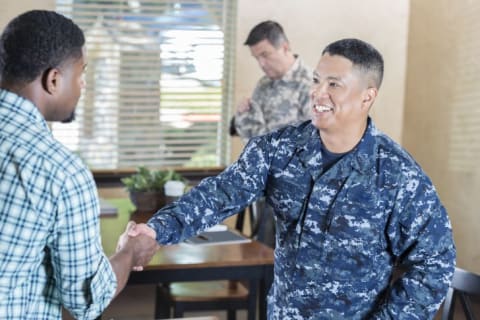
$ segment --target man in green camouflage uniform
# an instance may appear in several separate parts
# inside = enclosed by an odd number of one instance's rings
[[[300,58],[292,53],[289,43],[282,28],[278,23],[271,21],[264,21],[253,28],[244,44],[249,46],[250,50],[265,74],[259,81],[251,98],[245,98],[238,105],[232,124],[231,132],[236,132],[245,142],[252,137],[267,133],[290,124],[299,123],[310,119],[309,90],[311,84],[312,70],[306,66]]]
[[[275,251],[274,279],[268,300],[268,320],[300,319],[393,319],[432,319],[443,301],[453,274],[456,255],[449,218],[430,179],[410,155],[399,145],[376,128],[368,113],[377,96],[383,76],[383,59],[379,52],[369,44],[357,39],[342,39],[325,47],[314,74],[311,92],[312,120],[297,126],[288,126],[268,134],[251,139],[239,159],[216,177],[207,178],[176,202],[162,209],[145,225],[137,225],[130,235],[146,233],[162,244],[176,243],[222,221],[259,197],[264,196],[275,212],[277,244]],[[401,265],[404,272],[393,278],[396,265]]]

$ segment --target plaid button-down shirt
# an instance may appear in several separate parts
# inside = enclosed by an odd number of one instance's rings
[[[38,110],[31,102],[5,90],[0,90],[0,319],[61,319],[61,306],[65,306],[77,319],[93,319],[110,303],[116,288],[116,277],[101,247],[98,216],[99,208],[96,188],[90,172],[75,155],[54,139],[44,119]]]

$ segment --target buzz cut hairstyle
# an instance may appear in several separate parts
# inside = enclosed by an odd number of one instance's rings
[[[288,42],[288,40],[281,25],[276,22],[271,20],[267,20],[256,25],[250,32],[244,44],[244,45],[251,46],[255,45],[263,40],[267,40],[270,44],[276,48],[279,48],[283,43]]]
[[[368,43],[358,39],[350,38],[336,41],[328,45],[322,52],[322,56],[326,54],[332,55],[338,55],[344,57],[352,62],[354,66],[358,68],[366,74],[370,75],[377,89],[379,89],[383,80],[384,66],[384,61],[382,56],[377,49]]]

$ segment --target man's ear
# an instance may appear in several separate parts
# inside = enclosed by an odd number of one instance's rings
[[[44,90],[50,94],[55,94],[58,88],[58,84],[60,75],[59,70],[56,68],[50,68],[46,70],[45,70],[42,76],[42,86]]]
[[[284,41],[281,45],[282,48],[284,52],[289,52],[290,50],[290,46],[288,42],[286,41]]]
[[[368,110],[372,106],[378,94],[378,89],[374,87],[368,87],[364,92],[363,96],[362,107],[366,107]]]

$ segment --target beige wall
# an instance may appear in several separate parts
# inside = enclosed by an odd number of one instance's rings
[[[0,30],[3,30],[3,28],[12,18],[21,13],[28,10],[37,9],[51,9],[55,7],[55,0],[24,0],[20,1],[12,0],[4,0],[1,5],[0,14]]]
[[[348,37],[356,37],[371,43],[383,54],[386,67],[385,78],[378,98],[372,110],[373,117],[379,127],[400,143],[402,132],[408,26],[409,0],[392,1],[378,0],[319,1],[315,0],[238,0],[237,38],[235,88],[235,101],[239,101],[242,97],[249,96],[261,75],[261,71],[249,51],[243,44],[251,28],[259,22],[264,20],[271,19],[278,21],[284,27],[294,52],[298,53],[313,69],[317,65],[322,49],[332,41]],[[237,137],[233,142],[232,151],[232,160],[236,159],[243,145]]]
[[[404,96],[409,4],[408,0],[389,1],[379,0],[367,0],[359,1],[353,0],[332,2],[313,0],[238,0],[237,37],[236,41],[237,51],[235,82],[235,101],[250,94],[261,75],[261,71],[243,43],[250,29],[261,20],[275,19],[284,26],[293,48],[312,68],[316,66],[322,50],[328,43],[346,37],[358,37],[373,44],[383,53],[386,64],[386,72],[383,86],[378,99],[372,110],[372,114],[379,127],[400,142],[402,133]],[[0,29],[14,16],[28,9],[43,8],[54,8],[56,0],[5,0],[0,13]],[[239,139],[233,139],[232,160],[236,159],[243,146]]]
[[[480,40],[478,33],[480,26],[478,19],[480,12],[480,3],[467,0],[450,1],[446,0],[426,0],[411,2],[410,31],[408,57],[405,120],[403,139],[405,147],[410,151],[431,177],[451,217],[457,248],[457,265],[480,273],[480,253],[478,245],[480,241],[480,207],[477,202],[480,192],[480,171],[477,160],[480,154]]]

